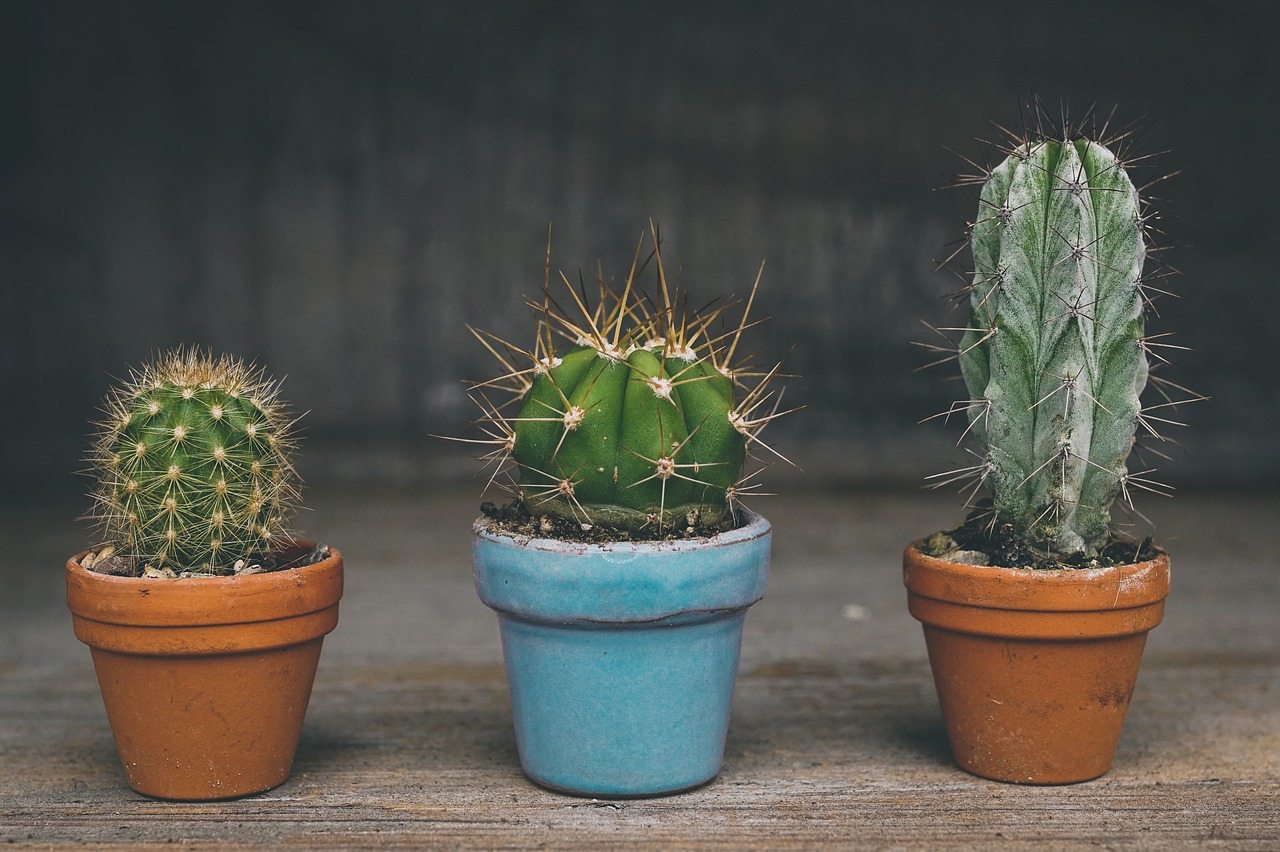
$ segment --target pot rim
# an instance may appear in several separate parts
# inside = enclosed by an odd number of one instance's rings
[[[674,620],[714,618],[749,607],[763,596],[768,573],[772,527],[764,517],[751,512],[745,525],[709,538],[673,541],[589,544],[496,533],[483,518],[476,522],[472,539],[473,566],[476,590],[483,603],[501,614],[538,622],[586,625],[619,624],[642,625]]]
[[[1098,568],[1051,569],[1047,570],[981,566],[954,562],[925,554],[919,549],[922,539],[907,546],[903,558],[903,582],[911,594],[936,600],[994,609],[1053,612],[1082,612],[1124,609],[1150,605],[1166,599],[1170,586],[1169,554],[1162,552],[1153,560]]]
[[[330,547],[328,556],[316,563],[273,572],[223,577],[179,578],[140,578],[115,576],[86,570],[79,563],[88,550],[69,558],[66,564],[66,591],[68,607],[75,617],[107,624],[147,627],[192,627],[254,623],[315,613],[336,606],[343,593],[343,557],[336,548]],[[295,538],[289,545],[302,549],[314,548],[315,542]]]

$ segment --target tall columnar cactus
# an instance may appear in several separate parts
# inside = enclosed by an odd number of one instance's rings
[[[637,276],[643,271],[639,250],[620,292],[600,277],[594,305],[564,277],[564,300],[572,299],[573,312],[564,311],[545,282],[533,352],[525,351],[480,331],[475,333],[502,362],[508,372],[498,380],[475,385],[498,462],[514,461],[517,492],[531,515],[561,517],[589,528],[597,525],[638,533],[657,533],[678,525],[720,523],[747,489],[741,471],[751,445],[768,448],[759,437],[760,430],[777,415],[777,398],[769,386],[778,368],[761,373],[735,360],[755,290],[736,326],[720,331],[729,302],[702,313],[686,311],[686,300],[668,286],[655,231],[652,251],[658,285],[652,294],[643,292]],[[508,417],[484,395],[487,387],[506,387],[517,399],[518,412]]]
[[[132,374],[130,380],[110,391],[90,461],[97,479],[96,510],[107,541],[119,552],[159,568],[215,574],[241,559],[267,554],[283,533],[298,493],[298,481],[291,459],[291,420],[277,399],[278,387],[261,372],[225,355],[218,359],[194,349],[165,353]]]
[[[1141,416],[1140,395],[1148,381],[1142,276],[1146,252],[1140,196],[1115,155],[1097,141],[1043,139],[1022,142],[985,180],[971,240],[975,269],[970,294],[971,318],[960,346],[960,363],[969,394],[970,429],[985,447],[980,471],[992,493],[996,514],[1030,543],[1059,553],[1093,552],[1109,539],[1110,507],[1127,482],[1127,460]]]

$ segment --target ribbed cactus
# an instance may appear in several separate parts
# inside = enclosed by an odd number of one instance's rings
[[[1146,250],[1139,195],[1118,159],[1104,145],[1085,139],[1062,141],[1044,138],[1021,143],[985,180],[971,239],[975,268],[970,294],[971,320],[960,345],[960,365],[969,393],[970,428],[985,448],[980,469],[992,494],[995,512],[1030,544],[1060,553],[1093,553],[1109,538],[1110,506],[1126,484],[1128,459],[1142,411],[1139,398],[1148,378],[1141,281]]]
[[[474,386],[498,460],[514,462],[517,493],[532,516],[558,516],[589,528],[597,525],[637,533],[659,533],[674,526],[718,524],[746,490],[741,472],[750,444],[765,447],[758,432],[779,413],[775,393],[768,388],[778,368],[760,374],[734,360],[752,302],[750,298],[737,325],[721,331],[729,302],[701,314],[687,311],[684,297],[668,286],[656,233],[652,248],[657,282],[653,293],[643,292],[637,276],[643,271],[638,252],[620,292],[600,277],[594,305],[565,279],[564,300],[572,300],[573,313],[562,310],[545,282],[533,352],[525,351],[480,331],[475,333],[508,369],[502,378]],[[507,417],[487,399],[486,388],[502,386],[517,396],[518,413]]]
[[[97,479],[95,514],[103,526],[105,538],[120,553],[159,568],[198,573],[221,573],[238,560],[267,554],[283,533],[298,493],[298,480],[291,461],[291,420],[277,399],[277,386],[259,370],[224,355],[218,359],[194,349],[175,351],[158,356],[109,393],[90,461]]]

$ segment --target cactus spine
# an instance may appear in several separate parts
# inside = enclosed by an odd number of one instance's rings
[[[1044,138],[1020,143],[985,180],[970,242],[976,268],[970,290],[971,320],[960,345],[960,365],[969,393],[970,428],[985,448],[980,472],[991,490],[996,514],[1031,544],[1057,552],[1093,554],[1109,537],[1110,507],[1127,481],[1126,463],[1142,413],[1139,397],[1148,380],[1141,280],[1146,251],[1139,195],[1118,159],[1104,145],[1085,139],[1061,141]]]
[[[501,379],[474,386],[486,416],[482,420],[497,448],[490,458],[514,462],[516,492],[531,515],[561,517],[587,528],[599,525],[633,534],[658,533],[675,526],[719,524],[749,488],[740,474],[751,445],[767,448],[758,434],[778,413],[778,398],[769,388],[778,368],[762,373],[734,360],[756,289],[736,326],[719,335],[715,329],[732,303],[725,303],[702,314],[688,311],[685,297],[668,285],[655,229],[652,254],[658,283],[653,294],[643,292],[638,279],[647,263],[640,263],[640,246],[620,292],[600,276],[594,305],[561,274],[574,311],[562,311],[549,286],[549,267],[541,304],[532,304],[539,314],[534,351],[527,352],[486,333],[473,331],[508,370]],[[519,412],[507,418],[485,395],[486,388],[503,386],[514,394]]]
[[[222,573],[237,560],[268,554],[283,532],[298,495],[298,480],[291,459],[291,420],[277,398],[279,387],[259,370],[226,356],[217,358],[194,349],[165,353],[131,374],[131,379],[110,391],[90,460],[97,480],[95,509],[106,539],[118,552],[159,568],[198,573]]]

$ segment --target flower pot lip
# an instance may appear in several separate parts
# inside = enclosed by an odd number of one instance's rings
[[[936,600],[997,609],[1056,612],[1083,612],[1123,609],[1145,606],[1165,600],[1170,586],[1170,566],[1168,554],[1162,552],[1154,560],[1099,568],[1037,570],[964,564],[930,556],[919,550],[921,540],[909,545],[904,552],[903,569],[904,584],[912,594]]]
[[[475,584],[482,602],[501,613],[537,621],[569,623],[650,623],[684,616],[709,617],[746,608],[762,598],[767,578],[772,528],[766,518],[750,512],[745,525],[709,538],[672,541],[587,544],[498,533],[482,518],[475,523],[472,544]]]
[[[226,625],[267,621],[314,613],[335,606],[343,594],[343,558],[337,548],[329,547],[329,555],[317,563],[284,570],[239,576],[191,578],[136,578],[104,574],[85,569],[79,563],[88,550],[71,557],[66,564],[67,603],[75,617],[116,625],[171,627]],[[289,546],[310,551],[316,543],[300,539],[292,541]]]

